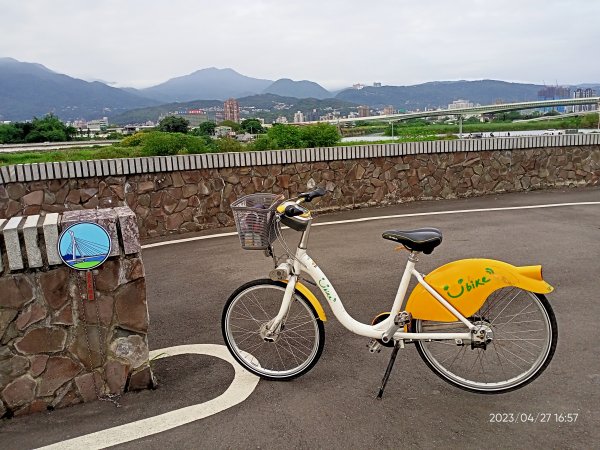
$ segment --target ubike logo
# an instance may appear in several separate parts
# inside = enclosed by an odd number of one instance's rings
[[[336,302],[336,298],[332,293],[330,284],[324,279],[326,278],[321,278],[318,282],[318,284],[321,289],[324,293],[330,302]]]
[[[454,287],[450,290],[450,286],[446,285],[443,288],[447,293],[449,297],[454,298],[458,298],[462,296],[465,292],[469,292],[482,286],[490,282],[492,280],[486,275],[483,276],[472,281],[467,281],[465,284],[463,279],[461,278],[457,280],[458,287]],[[491,275],[495,272],[490,268],[486,268],[485,271]]]

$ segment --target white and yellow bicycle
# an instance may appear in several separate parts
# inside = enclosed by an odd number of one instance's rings
[[[518,267],[492,259],[466,259],[449,263],[424,276],[415,269],[419,253],[430,254],[442,241],[442,233],[433,227],[406,231],[394,230],[383,232],[383,238],[397,242],[410,252],[391,310],[376,316],[371,324],[361,323],[348,314],[332,284],[307,252],[312,215],[302,204],[326,193],[320,188],[286,200],[274,194],[252,194],[237,200],[232,207],[243,249],[261,249],[274,259],[275,267],[269,278],[252,281],[238,288],[227,300],[222,317],[222,330],[225,342],[234,358],[246,369],[263,378],[274,380],[288,380],[307,373],[317,362],[323,350],[325,312],[318,299],[301,281],[305,281],[319,288],[336,318],[351,332],[371,339],[368,345],[371,352],[379,352],[383,346],[394,348],[377,397],[382,396],[398,351],[407,344],[415,344],[419,354],[430,369],[444,380],[460,388],[477,393],[501,393],[523,387],[540,375],[552,359],[557,342],[557,325],[553,311],[545,295],[554,289],[543,280],[541,265]],[[290,251],[281,233],[281,224],[302,233],[296,251]],[[272,245],[278,237],[285,251],[279,258],[274,255]],[[406,295],[411,276],[419,282],[407,299]]]

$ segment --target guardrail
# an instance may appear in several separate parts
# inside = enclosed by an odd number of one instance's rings
[[[267,165],[387,157],[423,154],[513,150],[539,148],[600,145],[600,134],[591,133],[572,135],[512,137],[430,141],[384,144],[299,149],[244,152],[220,153],[94,160],[21,164],[0,167],[0,183],[22,182],[107,176],[115,176],[186,170],[209,169]]]

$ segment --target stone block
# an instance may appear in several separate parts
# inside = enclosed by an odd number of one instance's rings
[[[46,366],[49,356],[47,355],[36,355],[29,357],[30,365],[30,373],[32,377],[37,377],[45,370]]]
[[[147,332],[148,324],[148,316],[146,298],[145,279],[139,279],[123,286],[115,293],[115,305],[119,326],[125,329],[142,332]]]
[[[21,338],[16,341],[15,346],[16,350],[23,354],[53,353],[61,351],[65,348],[67,334],[65,330],[61,328],[38,328],[29,331]]]
[[[9,325],[17,315],[18,311],[10,309],[6,309],[2,308],[0,311],[0,341]]]
[[[88,325],[84,327],[83,324],[79,324],[74,334],[73,340],[69,345],[68,350],[77,357],[87,370],[92,370],[98,367],[103,363],[101,354],[99,350],[100,346],[106,347],[105,339],[107,330],[95,325]]]
[[[1,394],[3,399],[10,408],[14,409],[27,404],[35,398],[35,391],[36,383],[33,379],[26,375],[25,375],[13,381],[5,387]]]
[[[0,356],[0,391],[14,379],[26,373],[29,367],[29,362],[26,357],[12,354],[6,346],[6,352]]]
[[[68,299],[68,282],[69,274],[71,269],[66,267],[39,274],[39,283],[46,302],[50,307],[56,310],[61,309]]]
[[[147,344],[142,336],[138,335],[129,335],[131,336],[117,338],[111,343],[110,348],[111,355],[128,365],[136,369],[148,363],[149,355]]]
[[[0,278],[0,293],[3,293],[0,297],[0,307],[4,307],[18,309],[30,302],[34,296],[34,288],[29,278],[24,275],[14,275]]]
[[[1,172],[4,183],[8,183],[12,181],[10,175],[8,168],[6,166],[2,166],[1,168],[0,166],[0,172]]]
[[[125,254],[135,254],[141,252],[141,246],[139,240],[139,231],[135,214],[129,207],[119,207],[115,209],[119,222],[119,225]]]
[[[82,366],[71,359],[67,357],[57,356],[49,358],[46,364],[46,369],[40,378],[41,378],[37,388],[37,395],[41,397],[52,395],[59,388],[72,379],[82,371]]]
[[[84,402],[92,401],[97,399],[99,394],[104,394],[104,382],[100,373],[93,371],[95,372],[86,373],[75,378],[74,381],[78,391]]]
[[[157,387],[157,383],[155,379],[151,369],[149,366],[145,366],[140,370],[131,375],[127,388],[128,391],[133,391],[147,389],[153,389]]]
[[[22,331],[31,325],[45,318],[47,314],[46,308],[40,303],[33,303],[20,313],[16,321],[17,329]]]
[[[4,227],[2,231],[4,236],[4,242],[8,260],[8,266],[11,271],[19,270],[24,268],[23,256],[18,234],[18,228],[22,221],[23,217],[17,216],[9,219],[8,222]]]
[[[108,389],[111,394],[120,394],[124,392],[127,380],[129,369],[127,365],[120,362],[111,360],[105,364],[104,369]]]
[[[62,263],[58,253],[58,225],[59,213],[51,213],[46,215],[42,226],[46,248],[47,261],[49,265],[56,265]]]
[[[26,218],[23,228],[23,233],[28,263],[29,268],[34,268],[41,267],[43,264],[42,256],[40,248],[38,244],[38,231],[37,226],[40,216],[38,215],[31,215]]]
[[[2,230],[5,223],[7,222],[6,219],[0,219],[0,251],[2,248]],[[0,252],[0,276],[4,270],[1,254]]]

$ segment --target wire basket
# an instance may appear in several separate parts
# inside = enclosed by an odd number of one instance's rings
[[[250,250],[264,250],[268,248],[276,238],[275,225],[274,220],[276,215],[275,210],[278,205],[281,201],[281,196],[276,194],[262,193],[257,193],[244,196],[231,204],[233,214],[241,244],[243,249]]]

